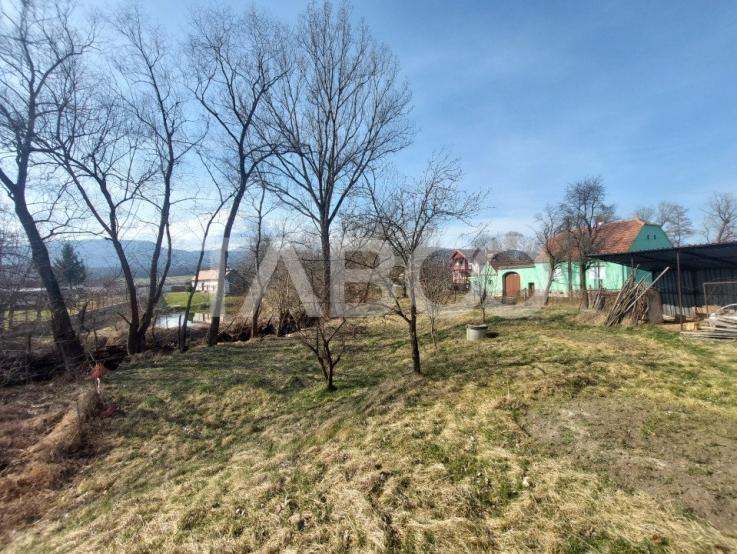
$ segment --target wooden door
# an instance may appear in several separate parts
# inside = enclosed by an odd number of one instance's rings
[[[515,297],[519,296],[520,288],[520,277],[518,273],[511,272],[504,275],[504,287],[503,295],[506,297]]]

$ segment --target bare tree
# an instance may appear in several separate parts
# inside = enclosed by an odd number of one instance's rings
[[[635,209],[632,214],[634,218],[639,219],[648,223],[654,223],[656,220],[656,211],[654,207],[648,206],[640,206]]]
[[[424,292],[422,306],[430,322],[430,329],[433,345],[437,347],[437,320],[443,305],[448,303],[453,296],[452,270],[446,258],[442,257],[431,257],[423,263],[420,269],[420,279],[422,288]]]
[[[209,166],[206,160],[202,157],[202,164],[209,174],[213,185],[219,195],[211,212],[203,218],[199,219],[202,228],[200,248],[195,269],[193,281],[187,297],[187,301],[181,325],[179,331],[178,343],[180,352],[184,352],[188,349],[187,336],[188,321],[194,296],[196,292],[200,274],[205,254],[208,239],[211,228],[225,206],[230,200],[233,193],[232,189],[226,194],[227,187],[221,185]]]
[[[252,225],[252,232],[248,246],[248,266],[245,273],[251,289],[255,289],[254,301],[250,316],[250,339],[254,339],[258,331],[258,322],[267,283],[263,282],[261,276],[261,266],[266,250],[269,246],[271,241],[266,225],[266,219],[276,207],[268,201],[268,193],[265,180],[267,177],[260,171],[258,177],[259,185],[257,189],[251,189],[249,195],[250,213],[248,217]]]
[[[659,203],[657,210],[657,216],[656,223],[660,225],[668,236],[676,246],[681,246],[686,239],[694,234],[693,224],[688,214],[688,210],[686,207],[676,203],[664,201]]]
[[[705,211],[705,225],[706,237],[708,241],[719,243],[728,242],[737,240],[737,196],[729,192],[723,193],[716,193],[712,196],[707,205]]]
[[[265,139],[264,130],[257,128],[264,115],[259,113],[264,106],[265,95],[283,76],[288,67],[277,67],[278,48],[283,40],[277,27],[265,17],[253,12],[238,17],[228,11],[209,9],[197,13],[193,21],[189,44],[189,54],[192,91],[212,122],[215,129],[213,139],[223,153],[220,161],[222,166],[233,175],[234,189],[228,215],[225,222],[218,266],[218,284],[208,336],[208,345],[217,345],[223,301],[225,278],[228,262],[228,252],[234,224],[243,198],[259,165],[273,153],[274,145]]]
[[[411,347],[414,373],[422,374],[417,326],[421,260],[416,259],[420,249],[426,245],[433,232],[449,221],[465,221],[477,211],[480,204],[480,195],[465,195],[456,188],[461,176],[455,161],[444,158],[436,158],[430,162],[424,174],[413,185],[388,186],[381,190],[373,183],[367,187],[371,211],[361,218],[366,228],[366,234],[385,240],[390,245],[397,260],[403,269],[408,305],[397,295],[392,294],[391,310],[407,323]]]
[[[469,244],[475,249],[480,250],[494,251],[493,248],[495,242],[497,238],[497,235],[494,235],[484,228],[473,237]]]
[[[511,250],[517,250],[525,253],[534,256],[538,246],[535,237],[531,237],[517,231],[509,231],[492,236],[489,242],[484,246],[493,253]]]
[[[591,264],[592,257],[599,252],[601,240],[600,225],[613,219],[614,207],[605,203],[606,191],[601,177],[589,177],[567,186],[564,201],[559,208],[563,214],[564,229],[570,236],[579,266],[579,280],[582,297],[582,308],[588,308],[589,300],[586,276],[587,271]]]
[[[479,259],[475,265],[475,275],[472,274],[470,281],[470,287],[478,302],[478,305],[481,311],[481,322],[486,324],[486,310],[491,302],[495,285],[495,280],[497,276],[496,272],[487,258],[485,249],[479,257]]]
[[[71,22],[72,14],[68,4],[61,2],[42,3],[29,0],[11,0],[0,6],[0,153],[0,182],[8,195],[30,246],[34,265],[48,296],[52,331],[57,349],[67,365],[71,362],[82,358],[83,352],[79,339],[74,331],[60,287],[52,267],[42,228],[43,224],[32,211],[32,204],[42,193],[39,181],[33,181],[33,173],[37,163],[49,153],[46,137],[56,118],[58,106],[69,100],[77,87],[74,68],[81,56],[92,47],[94,29],[84,36],[77,32]],[[53,185],[58,189],[51,194],[58,199],[63,195],[63,186]]]
[[[653,223],[661,226],[666,234],[676,246],[681,246],[686,239],[694,234],[693,223],[688,214],[688,209],[684,206],[673,202],[663,201],[658,204],[656,208],[646,207],[641,207],[636,209],[633,215],[638,218],[649,223]]]
[[[536,239],[541,245],[541,251],[548,264],[548,276],[543,297],[543,305],[548,305],[550,292],[556,273],[565,261],[570,258],[572,244],[572,237],[564,228],[564,215],[558,206],[547,205],[543,211],[536,216],[537,224],[535,228]]]
[[[399,81],[398,66],[390,52],[373,39],[365,25],[352,26],[348,8],[344,5],[336,9],[327,2],[309,6],[292,38],[293,47],[289,54],[293,70],[268,95],[274,130],[283,146],[271,164],[283,177],[272,186],[283,201],[314,224],[319,234],[322,260],[322,284],[320,295],[324,317],[330,317],[331,263],[331,229],[343,206],[365,174],[382,162],[385,158],[409,144],[410,130],[405,117],[409,106],[410,96],[407,86]]]
[[[154,192],[147,190],[144,199],[154,210],[153,222],[155,229],[154,248],[148,271],[149,281],[144,310],[137,331],[138,353],[145,348],[145,335],[153,320],[154,311],[161,298],[163,288],[171,263],[171,244],[170,227],[174,188],[174,172],[195,143],[188,135],[188,122],[184,107],[185,102],[182,88],[175,69],[178,62],[172,55],[172,49],[158,28],[144,23],[141,12],[136,8],[118,13],[116,28],[124,40],[122,52],[115,60],[120,72],[126,79],[126,94],[121,95],[128,109],[140,123],[146,132],[159,185]],[[163,267],[159,268],[162,253],[164,257]],[[166,239],[166,249],[162,246]]]
[[[188,137],[183,95],[173,70],[174,64],[169,47],[156,28],[144,25],[140,11],[134,10],[118,12],[113,26],[122,40],[113,58],[114,72],[104,77],[97,75],[91,79],[98,83],[87,96],[77,94],[66,110],[60,108],[56,155],[72,180],[78,193],[106,239],[110,240],[120,263],[127,290],[129,313],[125,318],[129,328],[127,346],[129,354],[144,351],[146,334],[152,323],[171,262],[170,224],[174,190],[174,172],[194,144]],[[131,262],[125,250],[123,236],[136,226],[153,227],[154,235],[152,257],[146,264],[149,281],[145,296],[139,297]],[[111,81],[111,86],[99,85]]]

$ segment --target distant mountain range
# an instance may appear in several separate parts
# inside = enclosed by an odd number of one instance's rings
[[[110,241],[99,239],[85,239],[83,240],[70,241],[78,255],[84,262],[90,274],[94,275],[116,273],[121,269],[114,249]],[[153,254],[154,242],[143,240],[124,240],[123,245],[136,277],[144,277],[148,275],[150,261]],[[173,276],[193,274],[196,267],[199,252],[177,249],[173,249],[171,267],[169,274]],[[203,268],[211,268],[217,264],[219,257],[219,250],[210,250],[205,252],[205,256],[203,260]],[[229,253],[229,266],[236,266],[246,258],[243,251],[236,250]],[[49,243],[49,250],[52,260],[59,256],[63,244],[62,240]]]

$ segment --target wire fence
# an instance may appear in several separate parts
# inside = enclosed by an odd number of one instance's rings
[[[725,281],[707,282],[703,284],[705,304],[706,310],[710,313],[715,311],[724,306],[732,304],[737,304],[737,280]]]

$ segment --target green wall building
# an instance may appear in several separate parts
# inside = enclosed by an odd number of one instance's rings
[[[527,298],[536,294],[542,294],[547,286],[550,265],[543,250],[533,259],[521,252],[509,251],[497,254],[489,259],[483,267],[476,267],[470,278],[472,282],[476,279],[486,279],[487,285],[494,296]],[[638,219],[633,219],[602,224],[597,233],[598,251],[602,254],[623,253],[662,248],[669,248],[673,246],[661,226],[647,223]],[[587,271],[587,289],[619,290],[632,272],[637,271],[637,278],[650,279],[650,272],[636,270],[631,266],[609,262],[592,260]],[[566,296],[580,292],[580,265],[574,254],[571,260],[564,261],[556,268],[551,288],[551,296]]]

